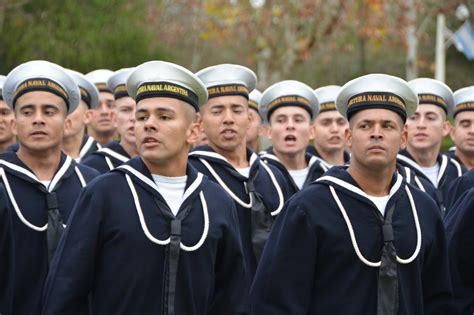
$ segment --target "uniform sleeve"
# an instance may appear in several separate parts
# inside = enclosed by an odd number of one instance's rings
[[[456,203],[465,192],[474,186],[474,171],[470,171],[462,176],[455,179],[449,187],[449,192],[446,198],[446,206],[448,212],[454,207]]]
[[[460,200],[452,210],[446,220],[446,230],[450,268],[454,297],[454,303],[456,310],[459,314],[474,314],[474,271],[473,267],[474,251],[474,189],[471,189],[462,196]]]
[[[50,270],[45,285],[43,297],[43,314],[48,315],[53,314],[88,314],[88,297],[93,285],[95,273],[94,267],[97,255],[100,249],[100,226],[102,218],[102,199],[94,193],[94,187],[88,187],[82,191],[67,223],[67,227],[64,232],[55,255],[51,263]]]
[[[307,214],[301,207],[297,199],[293,198],[287,203],[277,219],[265,247],[251,288],[250,299],[250,314],[262,315],[295,314],[306,314],[308,311],[315,272],[317,245],[317,239]]]
[[[11,218],[11,214],[7,204],[6,194],[2,185],[0,185],[0,259],[0,314],[11,315],[11,301],[13,266],[14,266],[13,259],[13,242]]]
[[[449,271],[448,256],[445,231],[442,219],[433,202],[430,199],[426,206],[436,210],[432,211],[435,215],[432,221],[434,234],[433,239],[425,254],[422,273],[423,297],[425,314],[452,314],[452,292],[451,281]],[[431,209],[424,209],[427,211]]]
[[[245,280],[246,276],[245,267],[237,216],[234,202],[229,199],[227,208],[230,208],[227,225],[217,252],[216,263],[216,269],[214,295],[211,304],[209,314],[243,314],[247,313],[248,307],[248,293],[248,285]]]

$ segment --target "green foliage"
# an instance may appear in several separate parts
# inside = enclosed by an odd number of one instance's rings
[[[142,0],[129,1],[125,0],[95,0],[83,1],[65,0],[61,1],[53,0],[30,0],[18,5],[18,1],[7,1],[0,40],[0,73],[6,73],[19,64],[28,60],[39,59],[48,60],[79,71],[86,72],[99,68],[117,69],[136,65],[148,60],[157,59],[167,59],[167,55],[161,46],[153,43],[153,31],[147,24],[146,1]]]

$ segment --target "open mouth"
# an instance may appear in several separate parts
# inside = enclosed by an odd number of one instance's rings
[[[297,139],[296,138],[294,135],[288,135],[284,137],[285,144],[286,143],[291,144],[296,142]]]

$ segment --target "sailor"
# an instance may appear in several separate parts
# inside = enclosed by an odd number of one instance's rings
[[[228,192],[235,202],[239,219],[239,224],[245,261],[247,269],[248,292],[257,264],[274,219],[282,208],[287,196],[287,188],[283,175],[275,168],[261,161],[257,154],[246,148],[246,131],[249,123],[248,110],[248,95],[256,86],[256,76],[253,71],[243,66],[231,64],[221,64],[200,70],[196,75],[204,82],[209,94],[209,99],[200,110],[202,121],[202,127],[208,138],[209,145],[195,148],[190,154],[190,161],[192,165],[215,181]]]
[[[465,190],[456,203],[450,209],[446,215],[445,222],[448,248],[449,266],[450,266],[455,308],[456,310],[455,314],[470,315],[474,313],[474,271],[472,267],[474,242],[474,185],[469,189]]]
[[[451,129],[450,135],[455,144],[454,148],[446,153],[449,156],[457,160],[462,165],[468,169],[474,168],[474,85],[457,90],[454,94],[454,125]]]
[[[247,146],[251,151],[255,152],[259,152],[260,148],[260,137],[263,131],[262,126],[262,119],[259,110],[259,104],[262,94],[259,90],[255,89],[249,93],[248,109],[252,109],[248,111],[250,123],[249,121],[249,126],[247,130],[246,139]]]
[[[99,92],[99,105],[95,108],[88,110],[86,114],[87,133],[99,143],[103,146],[107,144],[113,140],[116,132],[117,125],[115,115],[115,109],[114,94],[107,84],[108,80],[114,73],[113,71],[106,69],[99,69],[87,73],[86,76],[90,81],[94,83]]]
[[[336,110],[335,101],[341,87],[336,85],[330,85],[318,88],[314,91],[320,103],[320,109],[319,113],[314,120],[314,130],[315,134],[313,146],[308,146],[308,152],[318,157],[330,166],[339,165],[345,165],[349,163],[350,155],[345,149],[345,132],[348,127],[348,121]]]
[[[274,84],[266,89],[263,93],[260,104],[263,117],[268,123],[268,137],[272,141],[273,146],[261,152],[260,156],[262,160],[279,169],[289,183],[291,195],[298,191],[324,174],[330,168],[322,160],[306,152],[310,140],[314,138],[314,131],[313,122],[319,111],[319,102],[312,88],[301,82],[293,80],[285,80]]]
[[[404,166],[411,168],[418,177],[422,177],[428,180],[436,189],[437,198],[436,199],[443,215],[446,210],[446,199],[448,195],[448,190],[452,181],[463,174],[466,170],[456,160],[440,153],[440,149],[443,138],[448,135],[450,128],[449,122],[447,118],[452,112],[454,100],[451,89],[443,83],[437,80],[426,78],[420,78],[408,82],[410,86],[418,95],[419,101],[419,105],[415,113],[407,119],[406,126],[408,133],[407,145],[405,150],[401,150],[398,156],[398,162]]]
[[[136,67],[127,79],[127,92],[137,102],[135,134],[140,155],[98,178],[84,189],[76,205],[45,285],[43,314],[82,314],[89,301],[93,314],[240,314],[247,304],[244,288],[245,269],[235,206],[224,190],[197,171],[187,162],[190,143],[198,137],[197,111],[207,99],[207,92],[203,84],[193,73],[178,65],[160,61],[150,61]]]
[[[99,93],[94,84],[87,79],[83,74],[73,70],[68,70],[68,72],[73,78],[79,87],[81,95],[81,99],[79,104],[75,111],[68,115],[65,122],[65,128],[62,148],[65,153],[74,159],[78,164],[83,159],[101,147],[96,140],[85,133],[86,126],[85,121],[86,112],[89,110],[97,107],[99,102]]]
[[[94,177],[99,174],[94,170],[76,163],[61,151],[65,120],[68,114],[73,113],[80,101],[79,87],[65,69],[55,64],[45,61],[30,61],[16,67],[7,76],[2,93],[6,103],[14,112],[16,120],[15,129],[19,143],[18,152],[9,151],[0,155],[0,176],[8,194],[8,202],[12,215],[14,245],[13,308],[15,314],[41,314],[41,296],[48,269],[49,263],[53,256],[63,230],[80,190]]]
[[[117,131],[120,138],[120,142],[116,141],[112,141],[83,160],[83,164],[96,169],[101,173],[107,172],[128,161],[129,159],[138,155],[134,129],[136,104],[134,99],[129,96],[126,87],[126,81],[129,75],[135,68],[125,68],[117,71],[108,79],[108,86],[110,90],[114,91],[116,117],[117,125]]]
[[[347,144],[352,153],[349,168],[333,166],[326,174],[292,197],[278,217],[265,247],[251,291],[251,314],[375,314],[450,314],[451,293],[446,243],[443,222],[432,198],[405,182],[402,176],[395,171],[396,157],[400,147],[406,140],[405,119],[417,110],[417,96],[404,80],[384,74],[371,74],[354,79],[342,87],[336,102],[339,112],[349,120],[349,128],[346,134]]]
[[[13,132],[13,125],[15,120],[13,112],[7,105],[4,101],[2,95],[2,90],[4,82],[6,77],[0,75],[0,153],[5,151],[8,148],[15,144],[16,144],[16,138]]]

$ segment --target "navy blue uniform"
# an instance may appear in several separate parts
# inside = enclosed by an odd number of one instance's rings
[[[366,196],[346,170],[334,166],[321,178],[293,196],[287,203],[275,223],[262,256],[251,291],[251,314],[332,314],[362,314],[366,315],[377,314],[377,293],[379,267],[375,264],[380,262],[383,246],[382,215],[373,203]],[[394,205],[392,223],[397,260],[399,296],[400,300],[398,314],[450,314],[451,292],[445,234],[442,220],[435,202],[424,193],[405,182],[399,173],[393,177],[387,209]],[[410,202],[410,194],[415,202]]]
[[[474,187],[474,169],[465,173],[460,177],[455,179],[450,186],[449,193],[446,203],[448,208],[448,213],[454,205],[466,191]]]
[[[130,159],[129,155],[117,141],[113,141],[108,144],[100,149],[92,153],[86,158],[83,159],[81,163],[90,167],[94,168],[102,174],[107,172],[121,165],[126,162]]]
[[[300,190],[295,182],[286,168],[283,164],[274,153],[272,146],[266,150],[259,153],[260,158],[265,162],[276,167],[284,176],[289,186],[289,192],[290,196]],[[329,169],[329,165],[327,165],[324,161],[313,155],[306,153],[305,155],[305,159],[309,169],[308,174],[303,185],[303,188],[307,186],[312,182],[320,177]]]
[[[314,146],[310,145],[306,147],[306,152],[317,157],[321,159],[327,164],[329,165],[329,163],[322,158],[320,154],[316,149]],[[344,151],[343,154],[344,163],[347,165],[350,163],[350,155],[348,152]]]
[[[457,314],[466,314],[472,315],[474,312],[474,271],[473,267],[474,245],[474,187],[464,193],[446,216],[445,222],[449,254],[451,275],[454,297],[454,303],[456,307]]]
[[[435,189],[436,195],[436,200],[443,214],[443,216],[447,207],[447,199],[449,195],[449,190],[452,182],[466,172],[465,168],[455,160],[439,153],[437,160],[440,166],[437,183],[437,187],[434,186],[430,180],[424,173],[420,167],[410,154],[405,150],[401,150],[397,157],[397,163],[410,168],[419,178],[423,178],[427,180],[427,182],[431,183]]]
[[[12,308],[15,314],[41,314],[41,299],[44,282],[47,275],[49,262],[48,249],[48,198],[55,194],[57,208],[62,218],[62,222],[66,222],[82,187],[99,173],[94,170],[78,164],[62,153],[58,169],[49,186],[45,187],[32,172],[17,156],[16,152],[5,152],[0,157],[0,169],[1,179],[7,191],[12,220],[13,238],[14,238],[13,303]]]
[[[93,314],[169,314],[165,309],[171,286],[175,284],[174,295],[174,314],[238,314],[245,310],[248,302],[246,295],[242,293],[245,287],[245,272],[237,219],[233,202],[222,189],[189,165],[187,169],[187,181],[183,202],[175,218],[158,189],[147,167],[140,158],[136,157],[123,165],[91,182],[83,191],[74,209],[52,264],[45,288],[44,314],[79,314],[86,309],[89,295]],[[186,215],[180,223],[180,229],[171,232],[182,214]],[[174,280],[167,269],[175,266]],[[179,248],[178,257],[173,256],[175,245]]]
[[[87,135],[84,135],[81,145],[79,156],[79,157],[75,159],[77,163],[81,163],[83,159],[84,159],[94,152],[102,148],[102,145],[98,143],[95,139]]]
[[[280,212],[288,195],[288,189],[283,176],[276,168],[261,161],[256,154],[247,149],[247,156],[250,166],[249,179],[242,175],[222,156],[213,151],[210,146],[200,146],[190,153],[189,158],[192,165],[218,183],[234,199],[237,211],[244,255],[247,271],[247,279],[249,288],[256,269],[257,263],[275,216]],[[260,214],[254,208],[259,202],[263,203],[264,208]]]
[[[11,310],[13,277],[13,236],[10,210],[7,206],[8,202],[3,185],[0,185],[0,258],[0,314],[8,315],[12,314]]]

